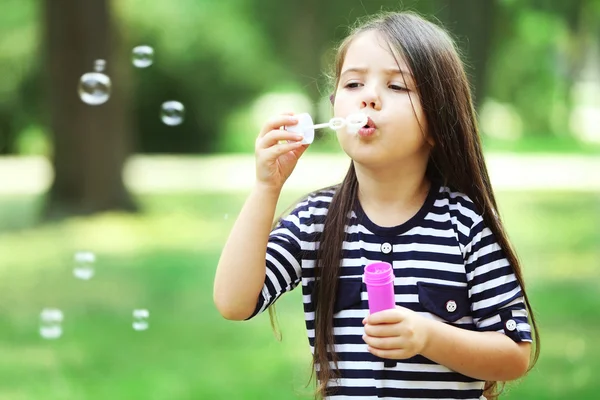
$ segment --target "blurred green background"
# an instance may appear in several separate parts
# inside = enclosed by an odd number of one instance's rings
[[[523,264],[530,297],[538,316],[543,343],[539,364],[523,380],[507,385],[505,399],[597,399],[600,385],[594,374],[600,367],[600,145],[600,0],[433,0],[411,1],[359,0],[181,0],[165,1],[119,0],[2,0],[0,22],[0,400],[143,399],[309,399],[310,362],[299,290],[282,297],[277,306],[283,341],[274,339],[267,313],[247,322],[229,322],[220,317],[212,304],[212,286],[218,255],[253,180],[253,143],[264,117],[286,110],[311,113],[318,123],[330,119],[326,73],[332,62],[333,48],[357,18],[383,10],[414,10],[445,25],[458,41],[472,81],[490,174],[500,202],[500,212]],[[285,188],[278,210],[282,211],[303,193],[340,179],[348,163],[331,134],[323,133],[309,149]],[[109,101],[99,106],[86,105],[78,96],[79,77],[92,70],[96,59],[106,59],[106,73],[113,83]],[[45,308],[60,309],[64,316],[60,338],[46,340],[40,333],[40,312]],[[97,256],[92,280],[74,278],[74,253],[88,250]],[[160,120],[162,102],[178,100],[186,107],[183,123],[170,127]],[[154,49],[153,65],[139,69],[132,64],[132,48],[146,44]],[[149,309],[148,330],[133,330],[133,309]]]

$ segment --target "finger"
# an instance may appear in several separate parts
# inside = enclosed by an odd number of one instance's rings
[[[259,148],[267,148],[272,146],[282,141],[294,141],[294,142],[303,140],[303,136],[296,133],[291,132],[284,130],[273,130],[270,131],[262,137],[258,139],[258,143]]]
[[[298,159],[299,159],[309,146],[308,144],[305,144],[297,148],[292,151],[296,157]]]
[[[283,115],[279,114],[281,115],[274,116],[268,119],[267,121],[260,130],[259,137],[263,137],[269,132],[274,130],[278,130],[281,126],[289,126],[297,124],[298,119],[292,115]]]
[[[368,346],[368,351],[379,358],[395,360],[407,359],[413,356],[402,350],[389,350],[379,349]]]
[[[394,349],[398,349],[397,339],[390,337],[383,338],[379,337],[374,337],[367,335],[363,335],[363,340],[370,346],[377,349],[387,350]]]
[[[363,320],[363,324],[373,324],[371,325],[390,323],[395,323],[399,322],[403,319],[402,316],[402,309],[398,308],[380,311],[372,314],[367,317]]]
[[[285,143],[277,144],[268,148],[264,150],[266,155],[266,159],[270,160],[274,160],[285,154],[294,150],[303,145],[301,142],[295,142],[293,143]]]
[[[397,329],[397,324],[378,324],[374,325],[370,324],[366,324],[364,328],[367,335],[374,337],[387,337],[398,336]]]

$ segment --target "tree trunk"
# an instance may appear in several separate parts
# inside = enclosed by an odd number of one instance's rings
[[[481,106],[487,92],[487,79],[488,63],[492,55],[497,7],[497,0],[442,0],[444,7],[440,13],[440,17],[457,40],[462,53],[466,55],[467,70],[473,90],[474,104],[477,109]]]
[[[566,134],[570,132],[569,117],[574,108],[576,99],[573,98],[573,89],[581,76],[591,49],[593,35],[593,29],[587,29],[592,27],[592,20],[587,12],[591,9],[590,2],[582,0],[573,0],[567,4],[567,10],[561,10],[567,23],[568,30],[569,34],[567,39],[569,43],[566,54],[562,53],[563,62],[566,67],[562,72],[561,77],[565,86],[565,111],[564,115],[554,115],[551,119],[554,123],[556,132]]]
[[[52,219],[76,215],[82,215],[111,210],[123,210],[132,211],[136,208],[123,183],[122,168],[130,152],[132,131],[127,98],[127,65],[114,58],[118,46],[114,39],[118,37],[110,23],[110,0],[45,0],[45,42],[50,118],[49,124],[53,137],[54,150],[53,163],[55,178],[46,204],[45,217]],[[106,103],[94,106],[85,104],[79,97],[77,90],[80,78],[84,73],[93,71],[94,63],[97,59],[107,60],[105,72],[112,80],[112,94]]]
[[[6,155],[11,154],[14,150],[14,146],[15,136],[14,132],[12,116],[8,109],[0,109],[0,155]]]
[[[288,34],[287,45],[287,53],[292,67],[298,75],[299,79],[314,105],[316,104],[325,93],[320,93],[320,89],[319,84],[321,80],[321,53],[323,43],[321,29],[319,25],[319,17],[320,11],[319,0],[303,0],[288,3],[288,12],[295,16],[292,20],[295,22],[286,28]]]

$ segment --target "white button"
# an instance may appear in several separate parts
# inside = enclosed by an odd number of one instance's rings
[[[453,300],[449,300],[446,304],[446,308],[448,312],[452,313],[452,312],[456,311],[457,307],[457,305],[455,301]]]
[[[506,321],[506,329],[509,331],[513,331],[516,329],[517,325],[515,321],[511,319],[510,319]]]
[[[389,243],[385,243],[381,245],[381,251],[385,254],[387,254],[391,252],[392,248],[391,244]]]

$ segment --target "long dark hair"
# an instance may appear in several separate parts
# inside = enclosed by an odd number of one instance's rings
[[[428,178],[469,196],[472,200],[506,256],[522,288],[534,335],[533,356],[530,369],[539,357],[539,335],[536,322],[526,292],[520,263],[509,241],[497,211],[497,205],[486,168],[468,81],[459,53],[452,39],[444,29],[411,12],[380,14],[355,27],[347,38],[339,46],[334,66],[333,83],[337,89],[341,70],[348,47],[356,36],[367,31],[376,31],[384,37],[391,50],[403,57],[413,75],[426,120],[427,131],[435,144],[431,151],[426,173]],[[315,273],[316,285],[315,335],[313,369],[317,376],[316,397],[328,396],[327,383],[339,376],[336,352],[326,351],[333,346],[333,312],[348,214],[354,207],[358,192],[358,182],[352,162],[342,183],[336,187],[336,192],[329,207],[320,242]],[[488,399],[496,399],[503,387],[496,382],[487,382],[484,393]],[[330,362],[336,367],[331,369]]]

